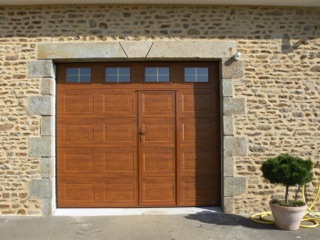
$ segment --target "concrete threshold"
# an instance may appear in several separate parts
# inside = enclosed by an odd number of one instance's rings
[[[133,215],[131,216],[146,215],[176,215],[197,214],[218,213],[222,213],[221,207],[173,207],[171,208],[78,208],[80,209],[74,208],[62,208],[54,210],[54,216],[128,216]]]

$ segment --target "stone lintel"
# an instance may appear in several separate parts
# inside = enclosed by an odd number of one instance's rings
[[[49,116],[54,115],[54,97],[46,95],[44,96],[32,96],[29,98],[29,102],[28,111],[29,115],[36,115]]]
[[[226,115],[241,115],[245,114],[245,102],[246,102],[245,98],[238,98],[224,97],[223,100],[223,114]]]
[[[247,147],[247,143],[245,138],[243,137],[237,137],[229,136],[225,136],[224,139],[224,158],[235,156],[247,156],[247,151],[248,153]]]
[[[224,177],[224,196],[227,197],[232,197],[241,195],[245,193],[246,189],[246,185],[247,185],[245,177]]]
[[[32,157],[50,157],[55,156],[54,145],[54,138],[49,136],[44,136],[42,137],[29,137],[29,156]]]
[[[38,60],[36,61],[32,61],[28,62],[28,77],[33,78],[45,78],[43,77],[55,78],[55,71],[53,62],[50,60]]]
[[[146,58],[153,58],[157,59],[166,58],[174,58],[178,59],[189,58],[210,59],[214,59],[231,58],[236,52],[236,41],[156,41],[152,46]]]
[[[153,43],[152,41],[135,41],[137,42],[129,41],[122,41],[124,42],[119,42],[128,58],[146,58],[147,55]]]
[[[29,184],[29,193],[30,197],[37,198],[51,198],[52,196],[52,183],[51,179],[33,179]]]
[[[230,59],[236,52],[236,41],[157,41],[153,42],[149,41],[142,42],[126,41],[121,42],[103,42],[81,43],[39,43],[37,50],[37,59],[66,59],[70,61],[84,59],[88,60],[103,59],[118,59],[137,58],[160,59],[164,58],[183,59],[188,58],[211,59]],[[239,64],[232,64],[232,69],[237,65],[239,69]],[[228,63],[226,67],[230,67]]]
[[[105,59],[109,58],[118,59],[126,59],[127,57],[124,51],[119,42],[92,42],[88,43],[39,43],[37,47],[37,59],[66,59],[72,61],[72,60],[83,59],[89,60],[92,59],[101,59],[101,58]]]

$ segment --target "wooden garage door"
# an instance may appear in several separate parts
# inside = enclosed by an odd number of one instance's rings
[[[211,206],[220,204],[220,129],[219,74],[217,62],[116,62],[112,63],[71,63],[58,64],[57,107],[57,183],[58,207],[112,207]]]

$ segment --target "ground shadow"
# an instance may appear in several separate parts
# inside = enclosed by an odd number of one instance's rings
[[[255,229],[276,230],[277,228],[272,224],[273,225],[263,224],[257,223],[250,220],[249,217],[238,215],[221,213],[217,212],[204,211],[202,212],[188,215],[184,218],[188,219],[198,221],[202,223],[218,225],[229,226],[242,226],[248,228]]]

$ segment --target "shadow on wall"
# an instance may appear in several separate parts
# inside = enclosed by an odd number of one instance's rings
[[[282,52],[287,51],[307,42],[307,39],[316,39],[320,37],[319,13],[318,9],[306,8],[247,7],[199,6],[132,6],[128,5],[120,6],[105,5],[67,6],[56,6],[14,7],[0,7],[0,37],[8,38],[15,37],[39,38],[46,37],[59,38],[56,40],[65,41],[64,37],[71,37],[67,41],[76,40],[86,41],[99,40],[137,40],[161,38],[177,38],[202,39],[206,38],[223,39],[276,39],[283,40]],[[291,47],[290,39],[301,39]]]
[[[297,49],[302,45],[307,45],[308,43],[308,41],[306,37],[304,36],[300,37],[303,39],[296,40],[295,43],[291,44],[291,40],[289,35],[288,34],[284,34],[282,38],[282,43],[281,50],[283,54],[287,54],[292,52],[296,49]]]

